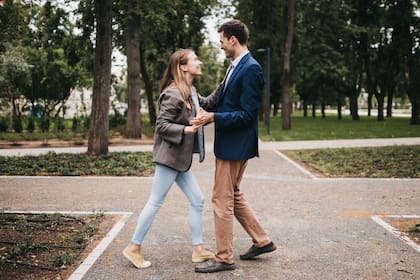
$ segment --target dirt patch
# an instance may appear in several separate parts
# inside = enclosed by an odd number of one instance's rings
[[[406,236],[411,240],[415,242],[416,244],[420,246],[420,219],[408,219],[396,218],[394,219],[389,219],[387,220],[390,225],[399,230],[401,234]]]
[[[340,211],[338,212],[338,216],[350,218],[358,218],[367,219],[375,215],[387,215],[387,213],[381,212],[382,213],[376,212],[362,211],[358,211],[346,210],[344,211]]]
[[[73,216],[58,214],[24,214],[0,213],[0,271],[1,279],[67,279],[111,228],[115,223],[114,217],[100,214],[80,216]]]

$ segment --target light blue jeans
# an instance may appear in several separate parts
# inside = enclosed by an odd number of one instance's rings
[[[157,164],[153,180],[152,190],[149,199],[141,212],[138,219],[136,228],[131,241],[139,246],[141,244],[150,228],[157,213],[165,200],[166,196],[174,182],[175,182],[184,193],[188,199],[190,204],[189,211],[189,224],[191,229],[192,239],[192,245],[198,245],[202,244],[202,212],[204,201],[203,195],[190,168],[187,172],[179,172],[168,167]]]

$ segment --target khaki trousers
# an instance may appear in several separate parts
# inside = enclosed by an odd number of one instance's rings
[[[212,200],[214,215],[217,252],[215,256],[216,261],[231,264],[233,263],[233,217],[235,216],[239,222],[252,239],[254,246],[259,247],[266,245],[271,241],[260,224],[253,210],[248,205],[243,194],[240,190],[240,184],[247,165],[247,160],[241,160],[235,161],[216,158],[215,184],[213,190]]]

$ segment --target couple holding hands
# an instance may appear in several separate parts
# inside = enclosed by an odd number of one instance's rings
[[[207,97],[200,97],[192,85],[193,79],[201,74],[201,62],[192,49],[178,50],[171,55],[161,83],[161,93],[158,100],[159,114],[156,124],[153,153],[153,160],[156,166],[150,197],[139,216],[134,234],[130,243],[123,251],[123,255],[137,268],[145,268],[151,265],[150,261],[145,260],[141,252],[141,244],[173,183],[177,184],[189,200],[189,221],[192,238],[192,262],[201,263],[194,268],[197,273],[209,273],[235,269],[233,257],[233,218],[235,217],[250,236],[253,244],[247,252],[239,257],[244,260],[250,260],[261,254],[275,251],[276,247],[260,224],[254,212],[248,205],[240,189],[240,183],[246,168],[248,159],[258,156],[258,111],[260,107],[264,83],[262,68],[251,55],[247,46],[249,31],[245,24],[238,20],[231,20],[219,26],[220,43],[226,57],[233,59],[224,79],[213,93]],[[206,250],[202,244],[202,212],[204,197],[190,168],[193,153],[200,153],[200,162],[204,160],[204,139],[202,126],[214,121],[215,131],[214,151],[216,158],[215,179],[212,196],[216,239],[216,253]]]

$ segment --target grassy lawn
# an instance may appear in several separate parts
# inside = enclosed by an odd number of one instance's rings
[[[292,129],[288,131],[283,131],[281,127],[282,125],[282,120],[280,116],[271,118],[270,123],[270,136],[266,132],[266,127],[262,121],[259,125],[259,132],[260,138],[264,141],[284,141],[307,140],[322,140],[345,139],[382,138],[411,137],[420,137],[420,126],[409,125],[409,117],[396,117],[388,118],[382,122],[376,121],[376,117],[361,116],[359,121],[353,121],[350,116],[345,116],[340,120],[334,115],[329,115],[324,119],[320,116],[315,118],[309,117],[303,117],[301,112],[292,115]]]
[[[353,148],[310,150],[285,152],[288,156],[328,176],[347,177],[379,177],[420,178],[420,146],[395,147]],[[0,157],[0,175],[65,176],[150,176],[154,170],[151,153],[141,153],[119,152],[97,157],[84,154],[58,154],[52,153],[38,156]],[[352,121],[349,116],[345,116],[339,121],[335,115],[328,115],[324,120],[320,117],[312,118],[295,114],[292,118],[292,129],[288,131],[281,131],[281,117],[272,117],[270,125],[271,135],[266,135],[266,127],[260,122],[260,139],[273,141],[316,140],[409,137],[420,137],[420,126],[409,125],[409,117],[394,117],[378,123],[375,117],[361,116],[360,121]]]
[[[152,162],[152,152],[114,152],[101,156],[93,156],[85,153],[77,154],[58,154],[51,152],[47,154],[36,156],[12,156],[8,157],[0,156],[0,175],[48,176],[143,176],[150,176],[154,171],[154,166]]]
[[[284,151],[285,154],[291,158],[298,161],[325,176],[334,177],[357,177],[380,178],[420,178],[420,146],[390,146],[386,147],[352,148],[319,149],[296,151]]]
[[[392,147],[354,148],[320,149],[316,150],[290,151],[284,152],[290,157],[298,161],[312,169],[327,176],[338,177],[364,177],[377,178],[381,177],[390,178],[420,178],[420,146],[410,146],[404,147],[394,146]],[[259,130],[260,138],[265,141],[324,140],[347,139],[382,138],[413,137],[420,137],[420,126],[409,125],[409,117],[397,117],[387,118],[382,122],[376,121],[376,117],[360,116],[360,121],[353,121],[350,116],[344,116],[340,121],[335,114],[330,114],[324,119],[318,114],[317,118],[303,117],[301,112],[292,115],[292,129],[288,131],[282,131],[282,120],[280,116],[270,118],[270,135],[267,135],[266,127],[263,122],[259,122]]]

